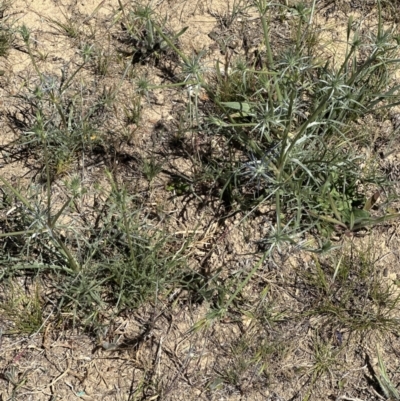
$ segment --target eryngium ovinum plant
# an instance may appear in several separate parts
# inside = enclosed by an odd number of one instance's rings
[[[265,51],[262,68],[256,70],[254,66],[243,67],[243,61],[239,61],[227,77],[217,70],[213,91],[221,115],[209,117],[215,133],[228,138],[229,143],[237,148],[237,153],[230,151],[230,163],[221,164],[227,178],[222,190],[229,193],[231,201],[245,204],[249,211],[255,210],[260,204],[269,205],[274,217],[271,221],[271,234],[264,242],[273,247],[285,241],[301,245],[305,232],[324,234],[322,238],[352,233],[386,220],[398,217],[384,212],[377,216],[371,216],[371,210],[386,186],[386,179],[377,167],[376,154],[364,151],[371,143],[371,130],[364,126],[367,116],[376,120],[398,102],[399,91],[392,79],[394,71],[398,66],[399,40],[392,29],[384,30],[379,16],[377,32],[362,36],[353,29],[353,21],[349,18],[347,30],[347,44],[342,55],[336,54],[334,58],[317,54],[311,10],[303,9],[294,16],[297,38],[276,55],[271,52],[270,37],[265,16],[269,6],[260,0],[258,5],[264,30]],[[322,239],[320,245],[329,243]]]

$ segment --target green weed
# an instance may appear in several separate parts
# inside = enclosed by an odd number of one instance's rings
[[[11,5],[11,1],[1,1],[0,4],[0,57],[6,57],[11,47],[15,37],[15,31],[12,27],[12,22],[9,21],[9,17],[7,13]]]
[[[400,394],[396,387],[393,383],[389,376],[381,354],[377,349],[378,357],[378,374],[376,377],[382,390],[384,394],[388,400],[400,400]]]
[[[78,20],[76,15],[72,15],[70,16],[65,13],[60,7],[59,10],[64,20],[60,20],[52,18],[45,18],[51,27],[53,27],[58,34],[64,35],[72,39],[78,39],[81,34],[81,26],[82,26]]]
[[[377,189],[387,184],[384,175],[375,168],[378,155],[373,155],[367,161],[360,151],[365,140],[362,125],[355,123],[380,109],[388,109],[398,103],[399,86],[387,87],[389,76],[396,67],[398,46],[392,31],[384,31],[381,24],[372,39],[364,43],[357,31],[353,33],[350,19],[347,32],[348,48],[338,67],[329,62],[322,66],[314,56],[307,38],[301,35],[304,25],[311,30],[309,22],[312,18],[309,9],[308,20],[299,15],[294,17],[299,27],[295,43],[280,51],[280,56],[272,54],[266,17],[270,4],[257,1],[263,27],[267,67],[257,70],[240,62],[228,76],[222,74],[217,64],[215,80],[207,90],[215,95],[211,98],[218,110],[209,116],[209,128],[219,137],[225,137],[231,148],[224,164],[215,159],[215,174],[227,180],[220,189],[222,198],[227,197],[233,207],[256,209],[258,204],[271,204],[271,210],[275,210],[275,238],[294,238],[300,233],[317,231],[327,237],[336,232],[353,232],[392,219],[399,218],[398,214],[386,214],[376,217],[372,215],[370,201],[373,195],[364,188]],[[365,47],[369,49],[368,55],[363,54]],[[288,235],[280,235],[284,229]]]
[[[2,290],[2,299],[0,303],[0,313],[3,318],[13,322],[13,328],[7,334],[17,333],[32,334],[42,329],[44,321],[43,311],[44,303],[41,296],[41,287],[38,280],[33,283],[32,293],[27,293],[18,283],[8,280],[3,282],[1,290]]]
[[[355,252],[351,257],[343,256],[331,262],[321,262],[315,257],[315,267],[305,272],[303,283],[312,291],[313,307],[306,309],[305,313],[310,316],[321,316],[327,327],[333,330],[335,326],[354,333],[363,334],[373,331],[382,334],[393,331],[397,332],[399,325],[399,321],[396,314],[399,309],[399,301],[394,284],[383,281],[376,270],[374,262],[369,252]]]

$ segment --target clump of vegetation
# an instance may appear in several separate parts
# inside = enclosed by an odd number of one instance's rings
[[[110,175],[111,191],[103,202],[102,191],[98,192],[93,199],[95,205],[90,226],[82,213],[79,204],[86,192],[77,176],[66,183],[73,192],[73,197],[68,199],[56,210],[51,193],[42,193],[39,186],[28,198],[22,195],[23,188],[15,189],[2,177],[0,177],[7,189],[4,193],[8,200],[2,204],[2,208],[11,210],[3,222],[10,228],[1,234],[3,244],[9,251],[1,256],[4,277],[11,277],[22,271],[28,271],[44,274],[48,272],[53,274],[57,289],[57,303],[60,310],[71,310],[75,321],[93,324],[105,317],[104,305],[109,304],[114,312],[137,307],[146,301],[173,288],[187,272],[184,266],[185,247],[181,246],[172,235],[160,231],[143,215],[138,199],[127,194],[126,189],[117,185]]]
[[[11,4],[11,2],[7,0],[0,2],[0,57],[3,57],[7,55],[10,48],[13,42],[14,38],[14,32],[10,23],[9,22],[9,17],[7,14]]]
[[[176,42],[176,39],[185,32],[187,28],[185,28],[175,35],[162,32],[166,24],[166,20],[162,21],[157,21],[156,13],[151,3],[144,6],[140,4],[136,4],[131,9],[123,5],[119,2],[120,7],[116,13],[115,22],[119,22],[122,28],[122,32],[119,38],[120,42],[133,50],[120,50],[124,56],[132,56],[132,63],[144,62],[148,61],[153,56],[158,57],[169,49],[169,41]]]
[[[371,209],[378,199],[381,188],[388,188],[384,174],[377,169],[378,155],[373,154],[368,158],[361,152],[367,140],[362,121],[368,115],[376,115],[378,110],[390,109],[398,101],[399,93],[397,86],[390,86],[388,72],[397,69],[395,59],[399,49],[394,32],[379,27],[375,35],[368,40],[352,29],[352,18],[347,24],[347,47],[341,63],[328,61],[322,65],[307,41],[307,34],[312,28],[312,16],[303,8],[303,14],[297,13],[297,38],[277,55],[272,54],[268,30],[264,29],[265,54],[267,67],[260,70],[239,64],[228,77],[217,71],[214,84],[209,88],[218,111],[209,116],[210,127],[219,137],[225,137],[230,145],[229,162],[219,163],[216,174],[225,176],[226,180],[221,190],[221,196],[227,198],[234,206],[255,209],[261,204],[270,204],[275,216],[273,234],[265,243],[292,241],[302,232],[317,232],[327,239],[335,232],[353,232],[399,216],[388,213],[372,218]],[[257,5],[264,26],[268,23],[264,17],[269,5],[259,1]]]

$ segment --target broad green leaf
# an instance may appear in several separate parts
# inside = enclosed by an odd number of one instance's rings
[[[382,223],[386,221],[393,220],[400,217],[400,212],[396,214],[391,215],[387,215],[380,217],[376,218],[360,219],[360,221],[355,224],[354,229],[356,230],[365,227],[369,226],[373,226],[377,224]]]
[[[222,105],[226,107],[231,109],[240,111],[242,113],[248,113],[251,111],[251,107],[249,103],[239,102],[221,102]]]

